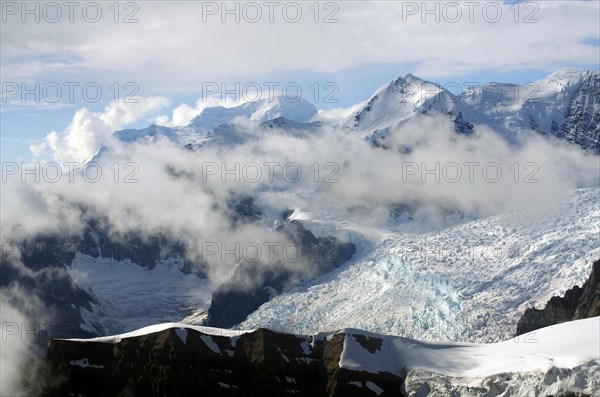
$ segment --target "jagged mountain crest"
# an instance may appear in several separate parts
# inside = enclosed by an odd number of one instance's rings
[[[597,152],[600,152],[600,74],[585,76],[575,92],[564,115],[564,120],[559,129],[558,136],[563,136],[570,142],[574,143],[586,148],[590,148]]]

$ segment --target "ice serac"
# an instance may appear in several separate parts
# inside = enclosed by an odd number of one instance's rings
[[[589,276],[593,262],[600,257],[597,241],[600,211],[598,189],[583,189],[575,192],[555,209],[533,213],[518,212],[480,219],[423,234],[387,233],[384,239],[366,252],[359,252],[350,263],[314,280],[310,280],[275,297],[258,308],[240,326],[248,328],[264,327],[289,333],[313,333],[328,329],[351,327],[427,340],[445,340],[481,342],[492,342],[512,337],[518,322],[526,308],[545,304],[553,295],[562,294],[574,285],[581,285]],[[339,228],[352,227],[357,247],[370,230],[336,223]],[[318,217],[311,223],[304,221],[308,228],[317,223]]]
[[[600,317],[560,324],[520,338],[493,344],[429,343],[393,336],[375,334],[355,329],[347,329],[307,336],[278,333],[266,329],[235,331],[173,323],[153,326],[127,334],[92,339],[66,340],[51,340],[46,358],[49,371],[38,379],[46,382],[43,396],[76,395],[96,396],[117,395],[144,395],[185,396],[189,395],[260,396],[421,396],[474,395],[498,396],[563,395],[591,396],[600,386],[599,346]]]
[[[591,274],[582,287],[576,286],[569,290],[561,297],[555,296],[551,298],[543,309],[530,308],[526,310],[523,316],[519,321],[517,325],[517,336],[544,327],[569,321],[593,317],[600,316],[600,260],[597,260],[593,265]]]

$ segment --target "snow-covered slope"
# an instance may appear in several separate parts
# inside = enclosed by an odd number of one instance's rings
[[[117,343],[126,338],[136,337],[150,334],[173,328],[184,330],[192,329],[207,335],[212,335],[230,337],[238,336],[248,332],[252,332],[255,330],[234,330],[202,326],[196,326],[185,323],[175,323],[160,323],[154,324],[138,329],[134,329],[126,333],[105,336],[86,339],[74,338],[66,339],[71,341],[111,343]]]
[[[443,397],[451,395],[469,396],[529,396],[596,395],[600,390],[600,317],[595,317],[540,329],[511,340],[489,345],[422,344],[415,348],[400,346],[401,355],[406,358],[408,369],[405,381],[405,394],[411,397]]]
[[[384,372],[399,373],[404,368],[417,368],[451,376],[480,377],[509,372],[523,372],[538,369],[548,369],[553,367],[570,368],[591,362],[600,363],[600,316],[544,328],[525,334],[520,337],[497,343],[487,344],[449,343],[429,343],[397,337],[382,337],[376,334],[370,334],[360,330],[348,329],[343,330],[347,335],[344,341],[344,351],[340,359],[340,367],[371,372]],[[381,338],[383,342],[380,348],[374,353],[369,353],[352,334],[359,334],[374,338]]]
[[[138,129],[129,129],[117,131],[112,136],[120,141],[127,143],[145,141],[154,141],[160,138],[167,139],[182,146],[200,139],[205,135],[220,126],[234,123],[238,119],[245,119],[261,123],[280,118],[287,118],[290,122],[307,123],[317,114],[317,108],[303,98],[291,99],[281,96],[274,96],[272,99],[264,98],[257,101],[243,103],[239,105],[230,107],[218,106],[205,108],[187,126],[168,127],[154,124],[146,128]]]
[[[540,329],[502,342],[485,344],[449,342],[448,343],[426,342],[395,336],[383,335],[352,328],[311,335],[308,339],[307,350],[318,340],[328,339],[337,334],[345,334],[339,367],[376,373],[380,372],[401,373],[404,368],[422,369],[445,375],[456,376],[482,377],[505,372],[521,372],[555,367],[570,368],[592,362],[600,363],[600,316],[560,324]],[[190,329],[209,335],[235,337],[255,330],[233,330],[191,325],[182,323],[161,323],[117,335],[86,339],[68,339],[72,341],[84,341],[108,343],[116,343],[125,338],[141,336],[173,328]],[[381,344],[371,353],[356,336],[380,340]]]
[[[335,271],[278,296],[258,309],[240,326],[249,328],[266,327],[291,333],[309,333],[351,327],[427,340],[462,340],[485,342],[502,340],[514,335],[518,318],[527,307],[543,305],[554,294],[561,294],[574,285],[581,285],[588,276],[592,262],[600,257],[599,233],[600,229],[600,200],[598,188],[577,191],[557,209],[533,214],[518,213],[491,217],[424,234],[393,233],[389,231],[373,232],[339,222],[337,228],[351,228],[357,240],[375,240],[384,237],[373,249],[365,249],[350,263]],[[319,222],[313,219],[305,224],[313,230],[319,228]]]
[[[304,138],[317,131],[324,124],[318,121],[312,122],[299,122],[283,117],[277,117],[246,129],[234,124],[221,124],[205,135],[186,146],[187,148],[195,150],[208,146],[230,147],[247,143],[252,140],[256,141],[260,137],[262,133],[269,133],[269,130],[275,129],[279,132],[284,133],[299,138]],[[253,130],[252,127],[256,127],[258,131]]]
[[[185,130],[178,128],[171,128],[163,126],[159,126],[154,124],[149,127],[142,129],[127,129],[118,131],[113,134],[113,136],[123,142],[133,142],[141,140],[146,140],[151,141],[163,137],[174,142],[178,142],[180,134]]]

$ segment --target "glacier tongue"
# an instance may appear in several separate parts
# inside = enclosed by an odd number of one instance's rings
[[[543,305],[553,294],[563,293],[574,285],[581,284],[587,277],[593,260],[600,256],[597,237],[600,230],[600,202],[598,189],[582,189],[574,192],[557,210],[541,212],[535,215],[515,214],[496,216],[424,234],[381,233],[387,237],[371,251],[360,254],[349,263],[333,272],[308,282],[275,298],[262,306],[240,325],[244,328],[266,327],[286,332],[308,334],[349,327],[426,340],[445,340],[489,342],[510,338],[515,332],[516,322],[526,307]]]
[[[170,258],[150,269],[138,265],[128,260],[122,261],[102,257],[96,258],[77,253],[72,263],[67,269],[76,284],[95,298],[96,303],[92,305],[91,313],[82,308],[85,321],[80,327],[99,334],[116,334],[175,319],[193,323],[201,322],[204,318],[203,314],[209,308],[211,292],[214,288],[207,279],[199,277],[195,273],[185,274],[180,269],[181,263],[174,258]]]

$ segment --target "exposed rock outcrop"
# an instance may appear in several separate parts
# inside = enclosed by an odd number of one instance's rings
[[[576,286],[566,292],[563,298],[556,296],[551,298],[543,309],[537,309],[531,308],[526,310],[523,316],[518,322],[516,334],[519,335],[544,327],[569,321],[593,317],[600,316],[600,259],[592,264],[592,271],[588,279],[582,287]]]
[[[283,261],[274,261],[270,263],[243,261],[236,269],[232,277],[213,292],[207,323],[211,326],[229,328],[241,322],[251,313],[273,296],[280,293],[286,288],[293,287],[301,280],[311,278],[327,272],[349,260],[355,252],[355,244],[342,241],[334,237],[323,237],[317,238],[298,221],[290,220],[279,226],[276,230],[288,239],[297,251],[293,256],[298,256],[295,266],[290,266]]]
[[[74,395],[79,396],[299,396],[316,397],[409,396],[414,397],[437,396],[512,396],[516,397],[543,396],[594,396],[600,386],[600,365],[593,351],[597,348],[598,318],[590,318],[547,328],[538,332],[539,344],[519,344],[512,340],[490,345],[422,342],[397,336],[377,334],[357,329],[346,329],[307,336],[280,333],[264,329],[240,331],[174,323],[159,324],[121,335],[92,339],[66,340],[51,340],[44,362],[37,374],[28,368],[28,379],[39,382],[31,385],[45,397]],[[575,334],[581,335],[576,339],[569,337]]]
[[[20,308],[27,317],[36,321],[36,345],[44,350],[50,337],[88,337],[95,336],[104,331],[95,325],[82,330],[81,324],[85,323],[81,310],[92,311],[91,305],[97,303],[96,298],[80,288],[72,279],[67,269],[77,254],[87,255],[94,259],[103,257],[118,261],[127,260],[149,269],[154,268],[159,262],[171,257],[183,258],[182,273],[193,273],[200,277],[205,277],[204,264],[188,259],[185,247],[181,243],[174,241],[163,235],[145,237],[140,233],[132,233],[122,236],[111,235],[108,229],[99,220],[91,220],[81,234],[56,234],[39,235],[23,241],[11,241],[3,242],[0,264],[0,287],[10,292],[5,294],[10,304]],[[35,308],[23,301],[23,295],[29,299],[43,302],[43,308]],[[39,311],[43,311],[44,318],[39,318]],[[91,328],[99,328],[97,333]]]
[[[326,338],[293,336],[261,329],[236,336],[223,336],[203,333],[192,329],[170,328],[159,332],[122,339],[115,343],[87,341],[52,340],[48,348],[47,359],[49,374],[43,396],[83,395],[88,396],[302,396],[387,396],[398,395],[402,382],[398,375],[349,370],[338,366],[343,349],[346,333],[338,333]]]

